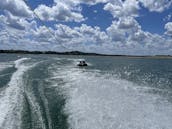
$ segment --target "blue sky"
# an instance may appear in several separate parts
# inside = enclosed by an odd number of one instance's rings
[[[141,16],[137,18],[136,18],[140,24],[142,26],[143,30],[148,31],[154,33],[162,34],[165,32],[164,25],[168,22],[166,21],[171,21],[172,19],[170,18],[169,20],[165,20],[165,19],[168,15],[172,13],[172,8],[170,8],[162,12],[149,12],[149,10],[143,7],[142,8],[139,12],[142,16]]]
[[[81,12],[84,16],[88,18],[86,21],[80,23],[72,22],[64,23],[66,24],[73,27],[75,26],[79,26],[83,23],[84,23],[91,26],[98,26],[103,30],[104,30],[109,26],[110,26],[113,20],[113,17],[109,11],[106,11],[102,8],[104,8],[105,3],[98,3],[98,4],[90,6],[91,5],[84,4],[80,5],[82,6],[82,12]],[[140,17],[138,17],[136,18],[142,27],[143,30],[148,31],[153,33],[162,34],[165,32],[164,25],[166,24],[167,20],[162,20],[164,19],[170,14],[172,14],[172,7],[171,7],[166,10],[162,12],[150,12],[149,9],[148,9],[143,6],[141,6],[141,8],[139,11]],[[53,4],[53,0],[35,0],[37,1],[32,0],[28,0],[28,3],[30,7],[34,10],[36,8],[41,4],[44,4],[48,6],[52,6]],[[168,21],[171,21],[172,19],[171,17]],[[51,23],[54,24],[54,23],[55,22]]]
[[[27,0],[27,4],[21,0],[4,0],[0,6],[0,45],[0,49],[13,49],[36,50],[42,50],[63,51],[76,50],[88,52],[92,52],[114,54],[148,55],[163,54],[168,54],[172,55],[172,1],[170,0],[98,0]],[[41,21],[34,15],[33,11],[38,15]]]

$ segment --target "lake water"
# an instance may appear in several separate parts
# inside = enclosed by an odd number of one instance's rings
[[[0,129],[172,129],[172,59],[135,58],[117,57],[71,56],[45,55],[32,55],[10,54],[0,54]],[[80,59],[85,59],[90,66],[82,68],[76,66]]]

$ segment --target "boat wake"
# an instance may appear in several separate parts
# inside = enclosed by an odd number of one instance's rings
[[[22,58],[14,62],[15,64],[16,72],[14,72],[9,83],[8,83],[6,87],[2,92],[1,90],[0,97],[0,129],[20,129],[21,121],[21,114],[23,99],[23,82],[22,77],[25,71],[26,72],[30,67],[24,65],[23,62],[26,60],[28,60],[28,58]]]
[[[54,58],[50,60],[39,59],[39,61],[33,57],[32,59],[24,58],[19,59],[13,62],[15,68],[7,83],[1,83],[4,85],[0,92],[0,129],[68,129],[66,128],[75,129],[172,129],[172,104],[170,100],[172,93],[166,89],[158,89],[158,87],[152,87],[145,84],[140,85],[122,78],[118,73],[107,73],[109,72],[92,68],[93,65],[89,67],[80,68],[75,65],[78,61],[78,59]],[[162,96],[167,93],[169,95]]]
[[[120,79],[115,76],[110,75],[106,74],[101,74],[96,70],[87,70],[76,68],[69,67],[61,68],[57,67],[57,71],[52,70],[54,78],[58,79],[61,78],[66,82],[63,86],[61,86],[63,94],[65,94],[67,97],[65,108],[65,112],[69,115],[68,120],[69,125],[74,129],[172,129],[172,104],[165,98],[157,94],[152,94],[145,91],[151,89],[143,87],[144,88],[126,80]]]

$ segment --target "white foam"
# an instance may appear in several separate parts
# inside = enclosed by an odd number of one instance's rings
[[[17,68],[22,67],[21,64],[22,62],[29,59],[30,58],[22,58],[17,60],[13,63],[15,63],[15,67]]]
[[[36,124],[35,127],[36,125],[35,129],[36,128],[46,129],[46,128],[43,117],[41,113],[41,109],[39,104],[37,103],[36,99],[32,93],[28,92],[26,93],[29,101],[29,103],[33,112],[32,116],[34,120],[37,120],[33,122],[37,123]]]
[[[23,99],[23,82],[22,77],[25,71],[26,71],[30,68],[28,67],[27,67],[22,64],[24,60],[27,60],[27,58],[22,58],[16,61],[15,62],[15,66],[17,69],[17,71],[13,74],[9,83],[8,82],[8,87],[3,91],[1,92],[0,103],[0,128],[3,129],[12,129],[17,128],[15,129],[20,129],[21,121],[21,114]]]
[[[54,76],[58,78],[63,78],[67,83],[62,87],[68,97],[65,108],[66,113],[70,115],[68,121],[72,129],[172,129],[172,104],[165,98],[157,94],[152,94],[145,92],[146,88],[137,88],[137,85],[125,80],[115,78],[114,76],[101,75],[95,71],[85,72],[83,70],[75,68],[71,69],[63,68],[65,69],[61,69],[61,72],[54,72]],[[151,90],[148,87],[147,90]]]

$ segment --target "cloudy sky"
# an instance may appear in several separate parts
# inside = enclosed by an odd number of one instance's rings
[[[30,50],[65,51],[73,51],[77,50],[87,52],[91,52],[113,54],[147,55],[164,54],[168,54],[172,55],[172,0],[25,0],[25,2],[22,0],[1,0],[0,5],[0,49],[11,49]]]

